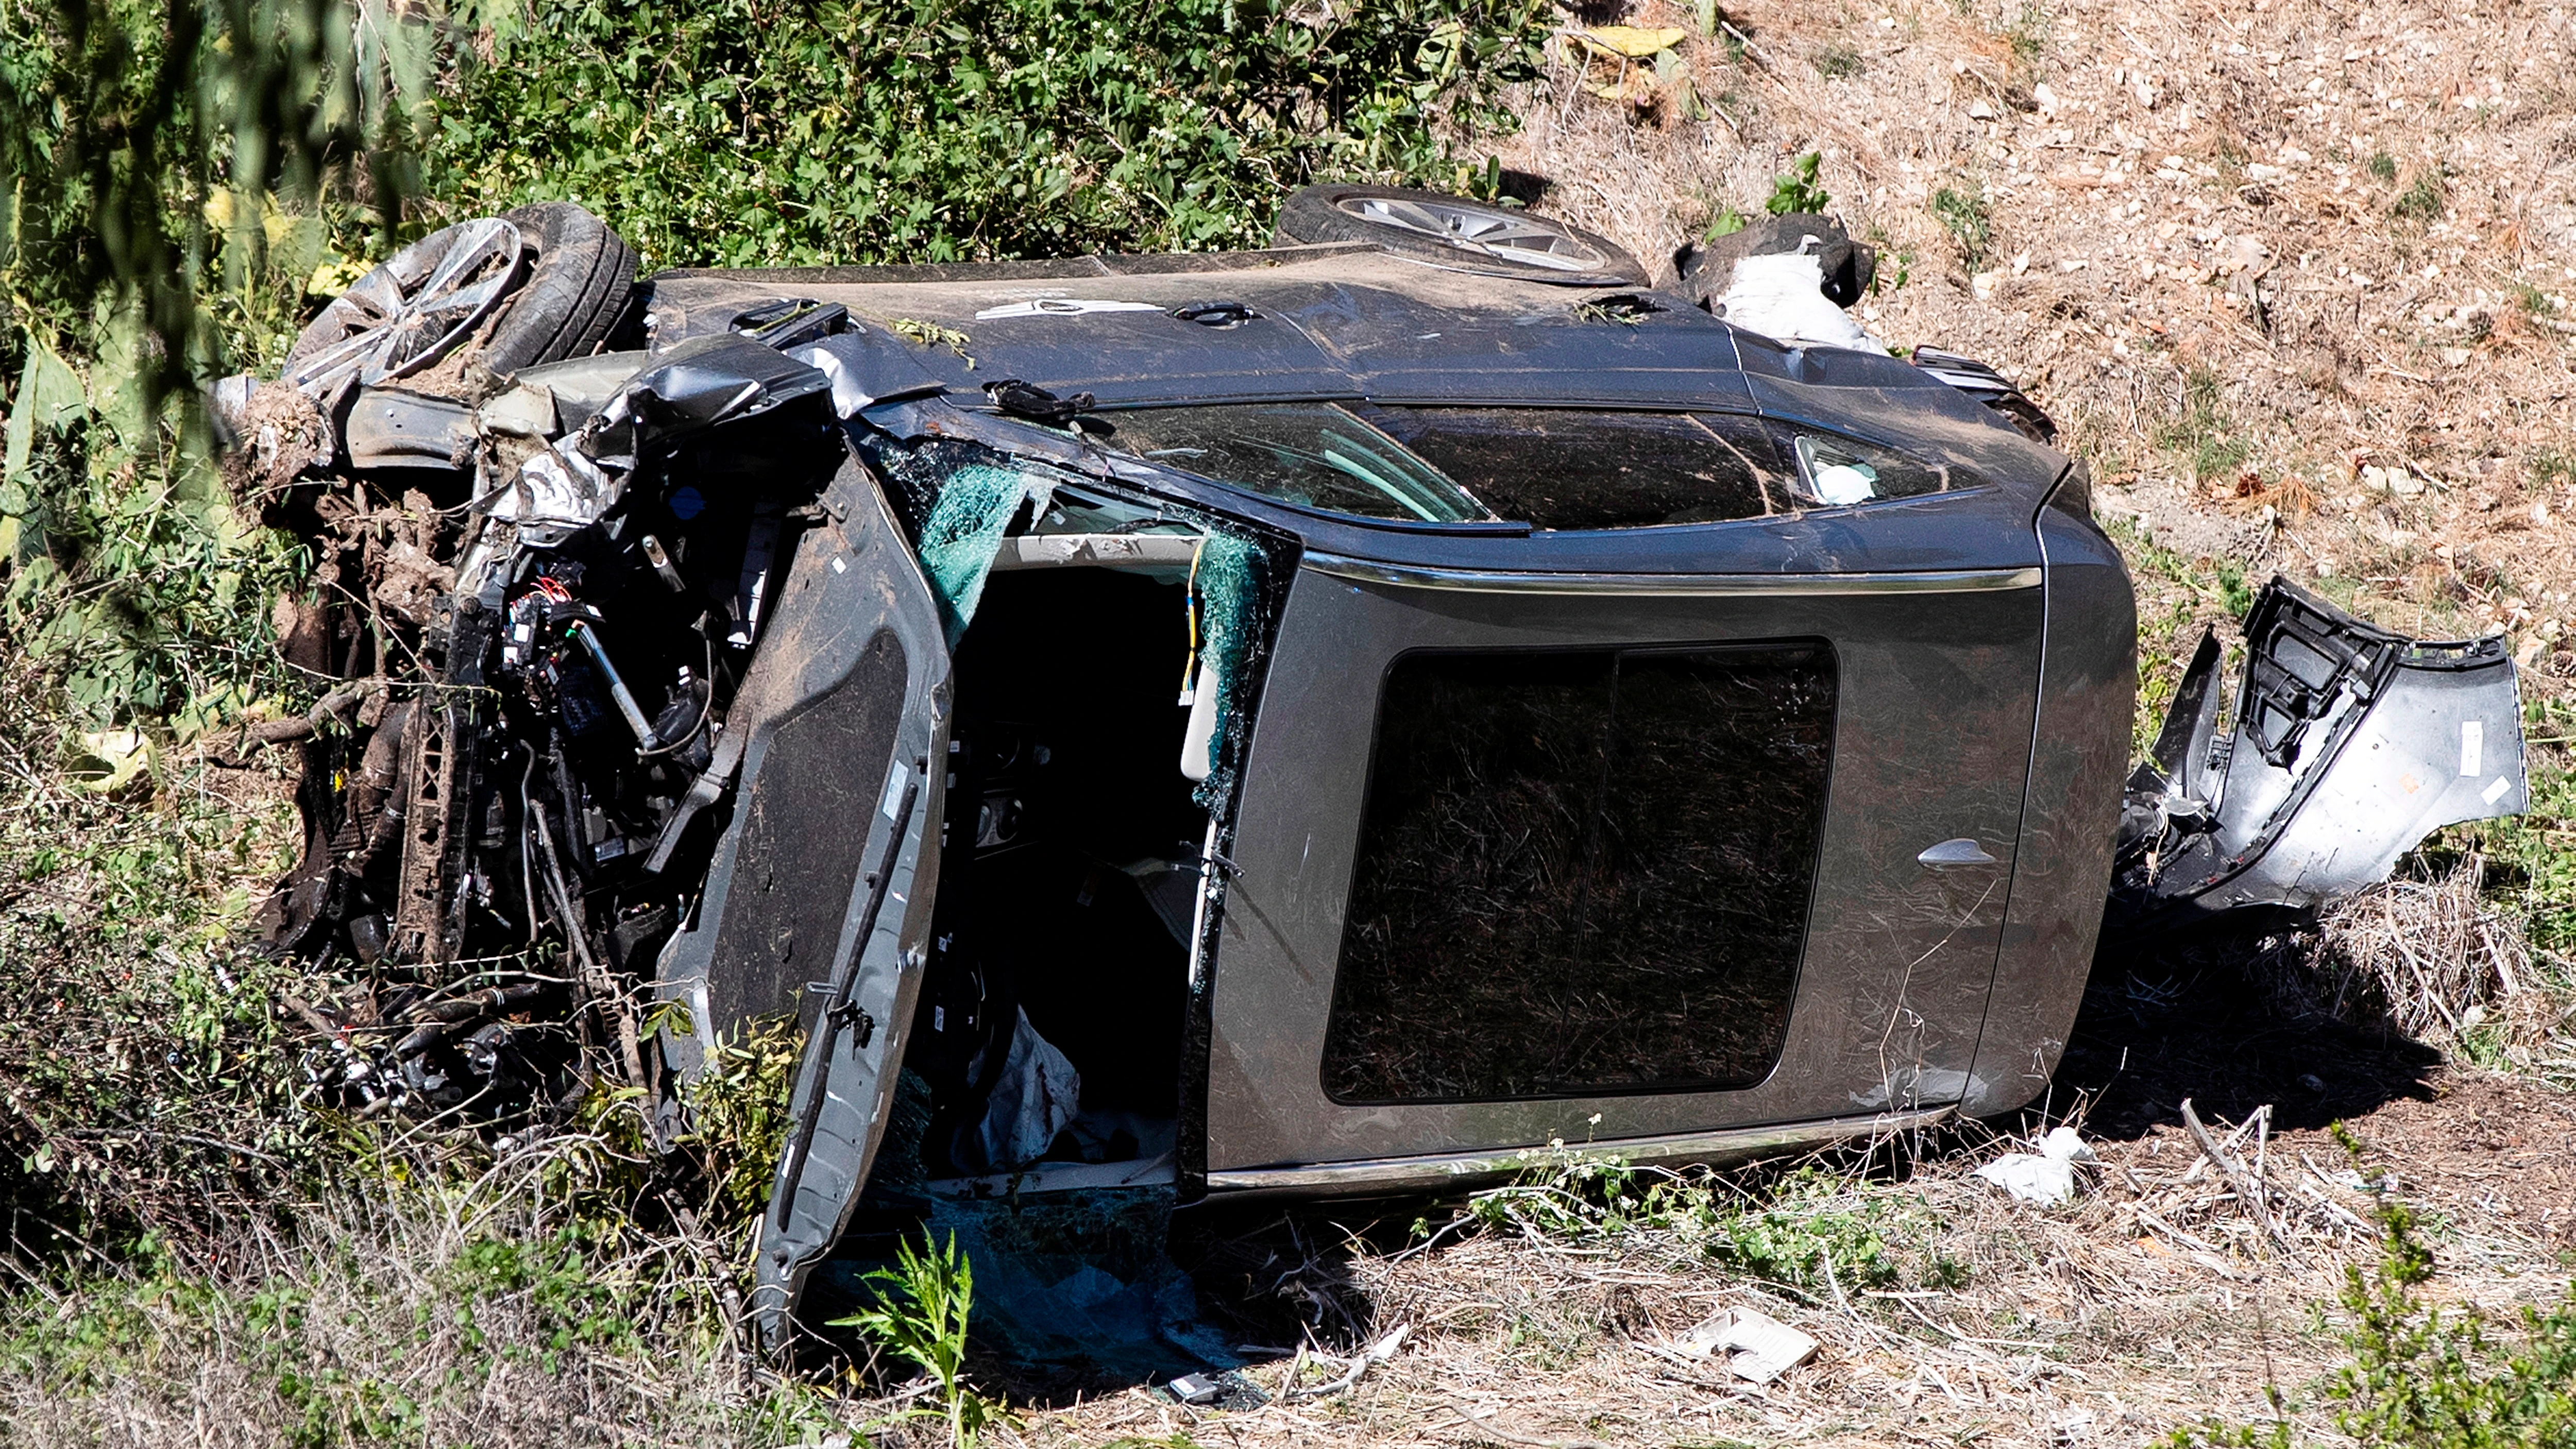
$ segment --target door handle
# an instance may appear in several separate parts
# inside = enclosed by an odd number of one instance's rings
[[[1924,866],[1936,869],[1994,865],[1998,862],[1972,838],[1954,838],[1931,846],[1918,854],[1918,861]]]

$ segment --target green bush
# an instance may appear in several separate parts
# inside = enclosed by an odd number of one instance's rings
[[[1551,9],[1535,0],[1375,0],[1327,9],[1320,21],[1280,0],[1190,0],[1117,7],[1094,0],[914,0],[908,4],[811,4],[793,0],[693,0],[687,4],[590,1],[541,7],[523,22],[498,5],[480,39],[490,59],[463,54],[438,95],[428,184],[442,209],[463,215],[539,198],[574,199],[609,218],[657,265],[734,265],[925,261],[1261,245],[1284,191],[1326,175],[1489,191],[1497,170],[1459,161],[1452,139],[1511,125],[1498,88],[1533,73]]]
[[[2349,1265],[2338,1301],[2353,1320],[2341,1335],[2353,1356],[2325,1388],[2339,1432],[2368,1449],[2551,1449],[2576,1443],[2576,1296],[2566,1296],[2546,1310],[2525,1306],[2501,1339],[2491,1316],[2471,1306],[2447,1312],[2422,1300],[2416,1290],[2433,1275],[2433,1256],[2416,1235],[2416,1215],[2403,1202],[2384,1197],[2376,1207],[2382,1255],[2370,1269]],[[2210,1423],[2177,1431],[2168,1442],[2175,1449],[2214,1445],[2291,1449],[2297,1441],[2278,1392],[2273,1422],[2255,1426]],[[2335,1132],[2350,1151],[2357,1143],[2339,1124]]]

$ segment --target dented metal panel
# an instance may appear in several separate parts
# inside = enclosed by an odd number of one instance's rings
[[[811,1024],[792,1096],[789,1142],[760,1242],[755,1310],[774,1337],[805,1273],[837,1236],[858,1194],[882,1131],[922,963],[936,850],[941,792],[928,786],[928,765],[945,754],[948,659],[936,607],[876,482],[853,460],[838,472],[822,498],[825,520],[799,537],[771,625],[728,732],[741,731],[741,817],[716,850],[696,919],[665,951],[658,990],[690,1004],[694,1053],[752,1016],[795,1010]]]
[[[2365,623],[2277,578],[2260,593],[2245,621],[2247,663],[2228,733],[2217,732],[2220,650],[2214,637],[2202,640],[2150,759],[2132,776],[2124,813],[2114,908],[2132,926],[2172,924],[2243,906],[2308,907],[2387,877],[2401,855],[2441,826],[2518,813],[2527,807],[2519,699],[2512,660],[2501,638],[2427,644]]]

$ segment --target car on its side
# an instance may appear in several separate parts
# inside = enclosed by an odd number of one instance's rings
[[[2082,993],[2116,866],[2136,683],[2134,599],[2119,551],[2091,517],[2085,468],[2034,437],[2027,400],[1966,360],[1779,343],[1654,288],[1599,238],[1439,197],[1397,214],[1374,192],[1325,198],[1354,232],[1255,253],[935,266],[666,271],[628,289],[590,286],[613,252],[529,237],[568,218],[516,214],[410,268],[412,292],[493,290],[445,312],[393,300],[324,328],[287,371],[337,441],[269,499],[322,537],[336,478],[431,504],[435,586],[393,633],[416,676],[307,790],[317,844],[273,912],[279,941],[410,970],[560,941],[592,1001],[641,984],[665,1003],[660,1040],[622,1043],[637,1085],[660,1084],[761,1022],[795,1018],[804,1044],[759,1263],[773,1324],[848,1223],[882,1152],[900,1151],[910,1192],[961,1197],[1152,1185],[1182,1196],[1407,1192],[1503,1172],[1558,1139],[1650,1161],[1707,1161],[2021,1107],[2048,1083]],[[2214,713],[2129,785],[2131,857],[2199,859],[2198,893],[2239,890],[2304,793],[2240,838],[2213,803]],[[570,1071],[477,1018],[446,1018],[379,1079],[424,1101],[559,1095]],[[2403,640],[2269,693],[2338,750],[2409,661]],[[2455,667],[2509,783],[2479,809],[2519,808],[2519,728],[2484,653]],[[322,624],[326,673],[386,674],[390,646]],[[2148,913],[2193,908],[2150,862],[2133,895]],[[452,362],[538,327],[507,373]],[[505,301],[544,282],[559,299],[541,327]],[[2315,772],[2295,740],[2240,767]],[[2299,638],[2332,644],[2340,616],[2312,599]]]

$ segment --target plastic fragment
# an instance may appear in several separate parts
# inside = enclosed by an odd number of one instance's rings
[[[1766,1386],[1812,1356],[1819,1346],[1816,1338],[1749,1308],[1722,1309],[1686,1332],[1672,1344],[1675,1350],[1692,1358],[1710,1358],[1723,1354],[1733,1376]]]
[[[1972,1175],[1997,1185],[2021,1200],[2052,1206],[2071,1202],[2076,1192],[2075,1165],[2092,1163],[2098,1160],[2072,1128],[2061,1125],[2053,1129],[2038,1142],[2039,1153],[2010,1153],[1975,1170]]]

